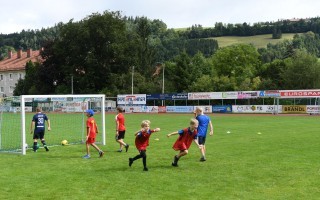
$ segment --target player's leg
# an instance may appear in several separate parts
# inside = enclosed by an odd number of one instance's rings
[[[126,149],[126,153],[128,151],[129,145],[124,142],[123,140],[125,135],[125,131],[119,131],[117,138],[117,141],[120,145],[120,150],[119,148],[118,152],[122,152],[123,147],[127,148]]]
[[[181,157],[187,155],[188,154],[188,150],[186,148],[185,150],[181,150],[178,155],[175,156],[173,162],[172,161],[172,166],[178,166],[178,162]]]
[[[33,151],[36,152],[37,152],[38,146],[37,139],[38,141],[39,137],[37,133],[35,132],[34,131],[33,138]]]
[[[99,153],[99,157],[103,157],[104,153],[95,143],[91,143],[91,147],[92,145]]]
[[[46,143],[44,136],[45,132],[44,131],[39,134],[40,136],[41,143],[42,143],[44,148],[45,148],[46,151],[50,151],[49,150]]]
[[[141,156],[142,156],[142,160],[144,168],[143,169],[144,171],[148,171],[146,157],[147,159],[146,151],[144,150],[140,152]]]
[[[140,150],[138,155],[137,155],[133,158],[129,158],[129,166],[131,166],[135,160],[142,158],[142,151],[144,150]]]
[[[198,143],[200,147],[200,151],[201,155],[200,161],[206,161],[205,154],[205,143],[206,137],[199,136],[198,139]]]

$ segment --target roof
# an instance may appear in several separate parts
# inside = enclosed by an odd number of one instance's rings
[[[27,52],[21,52],[21,58],[18,58],[18,52],[12,54],[11,58],[8,58],[8,57],[1,61],[0,62],[0,70],[1,72],[8,71],[12,71],[25,70],[26,64],[26,63],[30,61],[35,62],[39,62],[41,61],[40,50],[36,50],[31,52],[31,56],[29,57],[27,57]]]

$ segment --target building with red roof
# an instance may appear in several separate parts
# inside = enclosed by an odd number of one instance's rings
[[[13,92],[16,85],[19,79],[23,79],[25,77],[26,71],[26,63],[30,61],[35,62],[41,62],[40,52],[39,50],[35,51],[32,51],[32,49],[28,49],[25,53],[21,49],[14,53],[12,51],[8,51],[8,57],[1,61],[0,62],[0,97],[13,96]]]

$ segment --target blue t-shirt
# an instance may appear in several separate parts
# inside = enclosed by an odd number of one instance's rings
[[[211,121],[209,117],[206,115],[198,115],[196,118],[198,121],[199,122],[198,127],[198,136],[205,137],[206,137],[208,126],[210,121]]]
[[[41,113],[38,113],[34,115],[32,121],[35,122],[35,132],[40,132],[45,130],[45,121],[49,120],[48,119],[48,118],[45,114]]]

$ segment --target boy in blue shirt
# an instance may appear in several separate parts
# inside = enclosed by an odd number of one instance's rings
[[[213,134],[213,128],[212,123],[210,117],[206,115],[203,113],[203,109],[200,107],[196,107],[196,109],[194,113],[195,115],[195,117],[198,121],[199,122],[198,127],[198,142],[200,150],[201,156],[200,160],[201,162],[206,161],[206,157],[205,156],[206,150],[205,145],[206,137],[208,126],[210,126],[210,136],[214,135]]]

